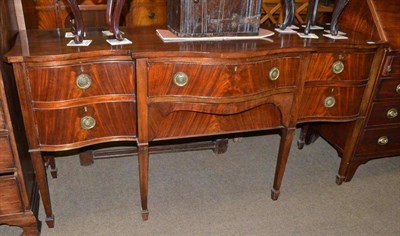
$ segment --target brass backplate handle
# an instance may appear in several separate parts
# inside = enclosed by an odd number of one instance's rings
[[[390,118],[394,118],[398,116],[398,110],[396,108],[392,108],[388,110],[387,113],[387,117]]]
[[[388,137],[386,136],[382,136],[378,139],[377,143],[380,145],[386,145],[389,141]]]
[[[339,74],[343,72],[344,68],[344,63],[341,61],[335,61],[332,66],[332,70],[334,74]]]
[[[275,67],[273,67],[269,72],[269,79],[272,81],[274,81],[278,79],[280,75],[280,71],[279,68]]]
[[[91,85],[92,81],[90,75],[86,74],[81,74],[77,77],[76,82],[76,84],[78,88],[83,90],[88,89]]]
[[[400,93],[400,84],[398,84],[396,88],[396,91],[399,95]]]
[[[334,97],[332,96],[328,96],[330,97],[326,97],[324,101],[324,106],[327,108],[331,108],[335,105],[336,101]]]
[[[89,116],[85,116],[81,118],[80,124],[82,129],[89,130],[95,127],[96,123],[96,121],[93,117]]]
[[[176,86],[183,87],[188,83],[189,79],[187,74],[183,72],[178,72],[174,75],[173,80],[173,81]]]

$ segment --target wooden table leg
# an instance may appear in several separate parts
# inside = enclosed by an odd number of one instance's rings
[[[31,157],[36,176],[36,180],[38,185],[41,196],[44,209],[46,216],[46,222],[49,228],[53,228],[54,226],[54,215],[53,215],[48,184],[46,170],[44,162],[42,155],[39,151],[34,151],[36,152],[31,152]]]
[[[295,131],[295,128],[284,128],[282,131],[280,144],[279,148],[278,159],[277,161],[275,175],[273,187],[271,191],[271,196],[272,200],[277,200],[279,196],[280,192],[280,188],[284,173],[289,154]]]
[[[148,144],[139,144],[138,147],[138,158],[139,170],[140,192],[141,201],[142,213],[142,217],[144,221],[148,220],[148,217],[149,213],[147,205],[148,195],[148,179],[149,159],[149,155]]]

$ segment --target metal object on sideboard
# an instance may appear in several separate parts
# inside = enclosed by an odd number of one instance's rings
[[[170,30],[181,37],[223,36],[257,35],[259,30],[259,25],[261,13],[261,0],[191,0],[187,1],[179,0],[167,0],[167,23]]]

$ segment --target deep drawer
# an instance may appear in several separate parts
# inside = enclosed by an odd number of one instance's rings
[[[396,98],[400,99],[400,75],[395,79],[396,78],[386,77],[381,79],[379,89],[377,94],[376,99],[389,99]]]
[[[23,204],[21,198],[17,180],[14,176],[0,176],[0,215],[4,215],[18,213],[23,211]]]
[[[330,81],[335,80],[337,81],[366,80],[368,79],[371,67],[374,54],[370,53],[337,54],[333,53],[320,53],[316,54],[313,54],[311,58],[310,64],[306,78],[306,81]]]
[[[373,106],[368,121],[367,126],[381,125],[386,124],[395,124],[400,123],[400,101],[395,101],[393,102],[377,102],[373,103]]]
[[[33,101],[60,101],[94,96],[114,94],[135,94],[134,65],[132,62],[125,62],[117,61],[111,62],[87,63],[78,65],[74,65],[53,67],[33,67],[28,69],[29,79]]]
[[[7,135],[1,135],[0,133],[0,171],[6,169],[12,168],[14,167],[14,163],[13,156],[10,144],[9,139]]]
[[[395,128],[391,128],[375,129],[366,130],[363,135],[357,150],[356,152],[359,156],[367,154],[380,154],[384,155],[385,153],[392,154],[396,152],[400,153],[400,126]]]
[[[321,118],[325,120],[334,118],[347,119],[357,116],[359,113],[360,106],[365,86],[361,86],[359,87],[306,87],[304,90],[302,100],[299,111],[299,120],[307,118],[310,119],[319,119]]]
[[[133,101],[125,102],[113,102],[93,104],[89,105],[62,109],[52,109],[36,110],[35,113],[40,140],[41,147],[55,145],[79,144],[83,145],[91,143],[95,143],[104,139],[108,141],[113,140],[132,140],[136,135],[136,105]]]
[[[149,63],[149,96],[155,96],[178,95],[210,97],[229,97],[240,96],[259,93],[280,88],[294,86],[298,75],[299,65],[299,58],[286,58],[259,61],[251,63],[229,64],[194,64],[187,62],[163,63]],[[270,74],[277,77],[270,78]]]

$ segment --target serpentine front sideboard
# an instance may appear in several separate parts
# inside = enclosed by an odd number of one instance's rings
[[[148,193],[149,143],[154,141],[211,136],[262,130],[281,129],[281,138],[271,198],[277,200],[295,129],[298,124],[321,121],[330,122],[359,122],[365,119],[366,107],[371,101],[381,63],[388,45],[380,39],[373,26],[367,31],[359,31],[359,26],[371,15],[365,14],[342,31],[347,32],[348,40],[334,40],[326,38],[319,33],[320,39],[302,39],[293,35],[275,35],[267,39],[202,42],[165,43],[157,36],[155,27],[125,28],[125,36],[134,44],[119,46],[110,46],[98,28],[87,31],[87,38],[94,41],[87,47],[68,47],[63,30],[31,30],[20,34],[15,46],[6,56],[7,61],[13,65],[31,155],[49,227],[54,227],[54,220],[44,164],[43,154],[74,149],[105,142],[132,141],[137,142],[142,215],[145,221],[148,216],[147,198]],[[344,154],[351,154],[354,146],[346,145]],[[360,126],[354,126],[352,132],[360,132]],[[352,143],[352,136],[348,136],[346,142]]]

